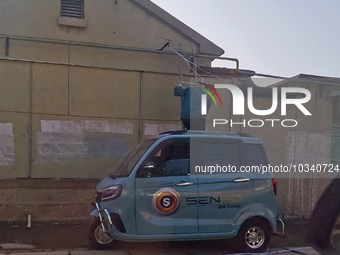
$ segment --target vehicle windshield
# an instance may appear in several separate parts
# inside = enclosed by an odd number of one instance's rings
[[[150,139],[142,142],[136,146],[124,157],[123,157],[118,165],[115,169],[109,176],[115,178],[120,177],[125,177],[129,176],[134,167],[137,163],[138,161],[144,154],[147,150],[157,139]]]

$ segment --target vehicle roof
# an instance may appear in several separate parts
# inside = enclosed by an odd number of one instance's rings
[[[211,131],[186,130],[179,130],[175,131],[170,131],[162,133],[161,133],[157,136],[152,138],[171,138],[169,137],[178,138],[182,137],[197,138],[209,138],[228,139],[235,139],[240,140],[244,143],[255,144],[262,144],[262,141],[258,138],[251,137],[251,136],[245,133],[233,132]]]

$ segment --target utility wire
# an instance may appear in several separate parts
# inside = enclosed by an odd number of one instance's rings
[[[196,68],[209,75],[215,78],[217,78],[221,80],[222,81],[229,83],[231,81],[228,81],[214,74],[203,69],[197,65],[193,62],[189,60],[184,56],[180,53],[175,50],[171,47],[171,44],[168,45],[168,46],[172,51],[183,59],[191,70],[200,78],[201,82],[203,82],[203,79],[201,75],[197,72],[196,71],[191,65],[195,66]]]
[[[168,44],[168,47],[176,54],[184,60],[189,68],[199,77],[202,82],[203,80],[203,79],[200,74],[197,73],[195,69],[190,65],[192,65],[200,69],[201,69],[201,68],[191,61],[186,58],[181,54],[175,50],[171,47],[171,44]]]

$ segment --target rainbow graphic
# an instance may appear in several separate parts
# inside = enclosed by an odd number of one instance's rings
[[[201,88],[204,92],[210,96],[215,105],[217,105],[216,97],[218,100],[220,105],[222,106],[222,102],[221,98],[219,94],[216,90],[213,85],[212,85],[201,83],[206,88]]]

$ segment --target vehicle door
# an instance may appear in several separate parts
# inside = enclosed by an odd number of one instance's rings
[[[135,206],[137,234],[144,235],[175,234],[198,233],[197,216],[197,206],[187,206],[185,202],[188,197],[197,197],[197,178],[190,175],[189,168],[189,156],[190,154],[189,139],[177,138],[171,138],[162,142],[151,152],[140,166],[136,174],[135,181]]]
[[[236,139],[211,139],[203,139],[196,147],[200,147],[201,169],[204,172],[198,173],[198,224],[200,233],[223,232],[228,232],[233,230],[235,222],[247,204],[249,197],[251,197],[254,191],[254,185],[251,179],[239,172],[240,162],[240,150],[239,152],[240,141]]]

